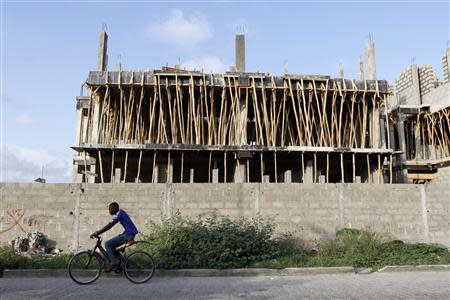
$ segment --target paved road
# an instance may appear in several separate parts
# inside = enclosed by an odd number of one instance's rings
[[[124,278],[101,278],[95,283],[89,286],[81,286],[74,283],[68,278],[30,278],[26,279],[8,278],[0,279],[0,299],[109,299],[278,299],[446,299],[450,299],[450,274],[446,272],[407,272],[403,273],[381,273],[366,275],[343,274],[333,275],[288,276],[272,277],[155,277],[148,283],[144,285],[135,285],[129,282]]]

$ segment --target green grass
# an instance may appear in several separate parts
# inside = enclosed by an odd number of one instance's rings
[[[374,232],[352,229],[344,229],[337,232],[335,239],[320,242],[317,251],[300,251],[291,255],[283,256],[268,260],[264,260],[253,263],[250,267],[275,268],[298,267],[332,267],[345,266],[370,268],[376,270],[388,265],[421,265],[450,264],[450,252],[445,248],[436,245],[419,243],[409,244],[391,240],[386,236]]]
[[[334,239],[321,241],[314,251],[308,251],[299,247],[291,233],[275,237],[273,224],[260,218],[232,220],[226,217],[220,217],[216,216],[202,220],[191,220],[184,218],[177,214],[172,218],[151,226],[144,250],[148,251],[155,257],[159,268],[169,269],[192,268],[269,268],[280,269],[290,267],[334,267],[343,266],[371,268],[375,270],[387,265],[419,265],[450,264],[450,252],[446,249],[436,245],[419,243],[409,244],[391,240],[388,236],[373,232],[354,229],[343,229],[338,231]],[[67,253],[55,255],[39,255],[31,257],[23,256],[13,252],[11,247],[0,247],[0,269],[65,269],[72,254]]]
[[[13,251],[12,247],[8,246],[0,247],[0,269],[61,269],[66,268],[71,255],[67,253],[55,255],[38,255],[30,257],[18,254]]]

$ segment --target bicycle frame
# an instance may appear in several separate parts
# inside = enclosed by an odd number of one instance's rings
[[[97,237],[97,241],[95,246],[93,250],[87,250],[91,252],[91,255],[86,265],[86,269],[88,267],[91,261],[93,254],[97,252],[98,253],[97,249],[100,251],[103,262],[104,263],[109,261],[108,255],[106,251],[102,245],[102,241],[101,237]],[[126,243],[116,248],[120,262],[122,262],[125,260],[122,254],[126,248],[130,247],[129,246],[141,243],[149,243],[145,241],[135,241],[133,244],[129,245]]]

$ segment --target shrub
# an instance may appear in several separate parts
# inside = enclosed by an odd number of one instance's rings
[[[70,259],[70,254],[66,253],[56,255],[42,254],[37,255],[33,256],[26,256],[16,253],[11,246],[4,246],[0,248],[0,269],[41,269],[39,268],[48,269],[63,269],[67,267],[68,260]]]
[[[282,255],[288,254],[295,250],[295,244],[291,234],[283,235],[277,238],[274,237],[274,225],[260,217],[250,219],[242,218],[233,220],[228,217],[215,215],[204,219],[192,220],[182,217],[179,212],[172,217],[159,224],[151,223],[150,228],[150,234],[146,236],[148,243],[147,250],[155,256],[160,268],[221,268],[244,267],[258,260],[265,260]]]

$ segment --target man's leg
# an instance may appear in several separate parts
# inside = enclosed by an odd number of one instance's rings
[[[116,265],[117,263],[117,253],[115,253],[114,249],[119,246],[123,244],[127,241],[128,237],[128,236],[124,234],[121,234],[105,242],[105,246],[108,256],[111,265]]]

